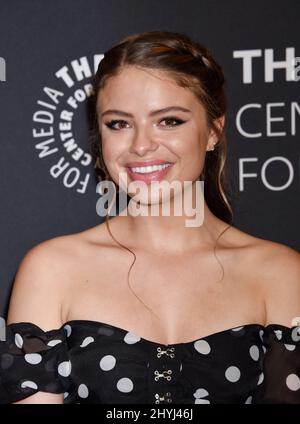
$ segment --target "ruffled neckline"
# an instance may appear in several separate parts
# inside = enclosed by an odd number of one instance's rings
[[[208,340],[212,338],[223,336],[232,332],[237,334],[244,329],[247,330],[258,330],[261,338],[269,334],[273,334],[280,342],[281,338],[284,343],[293,343],[297,342],[300,343],[300,326],[295,325],[290,327],[282,324],[273,323],[266,325],[258,323],[248,323],[218,331],[186,342],[180,342],[168,344],[162,343],[145,338],[130,330],[108,323],[95,320],[81,319],[67,320],[60,328],[45,331],[37,325],[31,322],[19,322],[6,325],[12,329],[24,326],[29,330],[33,328],[40,332],[49,335],[54,332],[65,330],[68,336],[71,334],[72,326],[84,326],[103,327],[112,329],[123,336],[129,333],[133,335],[145,343],[157,346],[167,346],[171,347],[188,346],[192,345],[196,342],[203,340]]]

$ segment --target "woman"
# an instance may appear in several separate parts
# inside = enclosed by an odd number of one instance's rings
[[[254,237],[233,227],[231,209],[226,195],[225,164],[226,149],[224,77],[221,69],[207,49],[182,34],[154,31],[129,36],[107,52],[99,66],[95,79],[97,134],[93,147],[97,162],[106,178],[127,191],[131,183],[145,182],[133,203],[146,213],[152,204],[161,205],[169,202],[171,213],[154,215],[122,213],[93,228],[75,234],[53,238],[34,247],[25,256],[16,275],[8,316],[7,342],[2,344],[3,355],[1,397],[3,402],[34,403],[300,403],[300,317],[300,266],[299,253],[284,245]],[[202,225],[186,226],[187,213],[173,214],[181,189],[174,189],[169,200],[158,191],[149,192],[150,182],[189,182],[193,206],[197,195],[197,181],[204,181],[204,215]]]

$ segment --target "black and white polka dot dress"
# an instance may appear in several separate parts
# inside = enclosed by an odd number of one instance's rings
[[[218,332],[190,342],[166,345],[144,339],[124,329],[96,321],[74,320],[66,323],[60,328],[45,332],[33,323],[15,323],[7,326],[5,342],[0,342],[0,403],[10,403],[23,399],[39,391],[55,393],[64,393],[64,403],[145,404],[203,404],[300,403],[300,326],[288,327],[277,324],[265,326],[258,324],[250,324]]]

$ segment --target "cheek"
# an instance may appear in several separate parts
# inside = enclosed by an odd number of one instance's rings
[[[175,140],[173,146],[174,152],[180,160],[182,177],[187,180],[194,180],[198,178],[202,171],[205,162],[206,152],[206,134],[198,130],[198,131],[194,129],[185,134],[184,138],[179,138]]]
[[[124,169],[120,170],[121,165],[119,164],[121,163],[120,159],[124,153],[124,148],[123,144],[114,140],[108,139],[102,139],[102,154],[104,162],[111,178],[119,187],[120,183],[122,187],[126,187],[126,184],[121,182],[124,177],[124,174],[121,175],[120,172],[124,173]]]
[[[182,136],[180,135],[172,140],[172,149],[181,160],[184,161],[186,160],[190,162],[193,159],[201,162],[201,158],[205,155],[206,147],[205,138],[205,134],[203,134],[193,128],[189,131],[184,133]]]
[[[115,140],[110,140],[109,138],[105,139],[106,138],[102,139],[102,152],[103,158],[105,163],[108,168],[112,168],[117,165],[117,159],[121,153],[120,144],[121,143],[116,143]]]

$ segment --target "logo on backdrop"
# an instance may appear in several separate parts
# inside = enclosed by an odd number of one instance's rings
[[[99,63],[103,57],[103,54],[97,54],[89,61],[86,56],[73,60],[56,71],[52,83],[43,87],[40,97],[37,101],[37,109],[33,115],[33,136],[38,157],[43,160],[47,158],[47,164],[49,173],[53,179],[60,181],[65,187],[83,195],[87,190],[93,170],[92,159],[89,148],[89,138],[87,112],[87,101],[93,92],[91,82],[92,74],[96,72]]]
[[[74,60],[58,69],[54,74],[51,84],[44,86],[37,104],[37,108],[33,115],[33,136],[39,159],[47,159],[48,171],[52,178],[59,181],[67,188],[82,194],[86,192],[93,171],[92,164],[92,159],[89,148],[87,106],[86,102],[92,93],[91,77],[96,71],[99,63],[104,55],[98,54],[90,60],[85,56]],[[236,129],[243,140],[260,140],[264,138],[278,140],[296,135],[297,125],[297,119],[300,114],[300,105],[298,101],[291,101],[289,105],[276,99],[265,104],[252,100],[241,106],[236,113]],[[233,59],[240,59],[241,83],[246,86],[256,83],[254,71],[257,62],[261,61],[264,67],[264,83],[276,85],[277,76],[284,71],[286,82],[295,84],[300,81],[300,58],[295,56],[295,48],[289,46],[285,51],[285,60],[274,60],[274,49],[239,50],[233,51]],[[281,191],[287,189],[295,179],[294,165],[291,158],[278,154],[268,158],[262,163],[258,156],[239,158],[239,190],[244,191],[250,181],[259,179],[266,189],[273,191]],[[280,182],[275,183],[269,174],[274,175],[277,169],[283,170],[280,174]],[[285,127],[288,121],[284,117],[288,108],[289,116],[289,133]],[[4,60],[0,77],[5,78],[5,62]],[[263,122],[263,127],[257,128],[258,122]]]
[[[278,96],[273,102],[268,94],[268,102],[264,103],[260,101],[250,101],[240,107],[236,114],[236,128],[242,140],[253,140],[261,141],[265,139],[269,141],[273,140],[278,143],[282,140],[289,141],[288,139],[297,135],[297,120],[300,115],[300,103],[296,100],[291,100],[288,105],[285,101],[278,101]],[[264,84],[272,84],[272,95],[276,96],[276,83],[281,82],[284,75],[284,83],[293,84],[300,82],[300,58],[295,56],[295,47],[286,47],[285,52],[285,58],[281,60],[274,60],[274,49],[233,50],[233,58],[241,60],[240,64],[241,74],[241,82],[245,87],[256,84],[258,75],[257,70],[262,69]],[[295,180],[295,165],[292,158],[281,154],[263,160],[257,156],[239,158],[238,170],[239,174],[239,190],[243,191],[254,181],[260,180],[266,189],[272,191],[282,191],[288,188]],[[286,144],[281,144],[280,148],[283,153],[287,149]],[[261,99],[261,93],[254,90],[254,95]],[[295,93],[299,90],[297,86]]]

